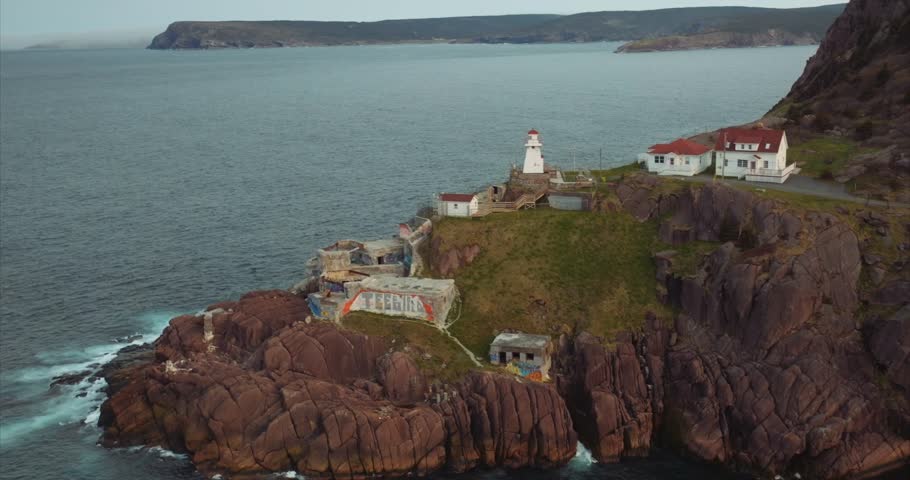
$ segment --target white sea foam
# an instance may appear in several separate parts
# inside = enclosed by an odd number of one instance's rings
[[[178,453],[165,449],[161,447],[156,446],[154,447],[150,447],[144,450],[150,453],[155,454],[161,458],[168,459],[179,459],[184,460],[189,458],[188,455]]]
[[[295,480],[306,480],[306,477],[294,471],[286,471],[288,472],[280,473],[272,475],[272,478],[297,479]]]
[[[14,388],[18,393],[18,400],[31,403],[33,415],[12,420],[1,425],[0,447],[6,447],[33,433],[54,425],[69,425],[76,424],[95,425],[100,415],[100,406],[104,399],[106,382],[103,378],[93,378],[101,366],[115,358],[118,351],[126,346],[147,343],[155,339],[175,314],[171,312],[150,312],[139,317],[138,326],[144,333],[131,334],[129,342],[107,343],[74,350],[42,352],[36,355],[39,365],[9,372],[3,375],[4,388]],[[48,384],[56,377],[81,373],[87,372],[86,377],[73,385],[63,385],[51,392],[47,391]]]
[[[587,467],[594,464],[598,463],[596,459],[593,456],[590,450],[584,446],[581,442],[577,442],[576,456],[570,461],[570,466],[583,467]]]

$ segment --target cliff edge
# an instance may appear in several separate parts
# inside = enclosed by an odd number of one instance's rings
[[[905,202],[910,200],[910,0],[853,0],[829,29],[817,52],[808,62],[804,71],[785,98],[768,115],[785,119],[797,147],[794,157],[808,164],[809,173],[848,183],[856,189]],[[801,142],[807,142],[809,146],[799,147]]]

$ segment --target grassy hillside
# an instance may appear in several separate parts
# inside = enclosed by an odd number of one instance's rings
[[[328,45],[383,43],[426,42],[442,40],[468,39],[483,36],[500,34],[538,24],[559,17],[555,15],[515,15],[426,19],[392,20],[372,22],[271,21],[187,22],[173,22],[166,31],[156,36],[148,47],[152,49],[250,47],[279,46]]]
[[[402,318],[397,319],[365,312],[352,312],[343,318],[343,327],[369,335],[383,337],[389,340],[395,351],[404,351],[410,355],[424,374],[431,380],[451,381],[460,378],[471,370],[476,368],[467,355],[453,340],[428,323]]]
[[[443,41],[507,43],[625,40],[726,31],[742,33],[764,32],[770,29],[778,29],[795,34],[810,33],[820,38],[844,5],[791,9],[775,9],[740,7],[702,7],[641,11],[594,12],[563,16],[544,14],[397,20],[371,22],[259,21],[201,22],[175,22],[153,39],[149,47],[155,49],[190,48],[235,48],[279,46],[327,45]]]
[[[657,300],[655,293],[656,282],[652,252],[662,248],[656,242],[656,226],[652,223],[639,223],[626,213],[600,214],[539,209],[510,214],[498,214],[479,219],[443,219],[434,228],[434,238],[446,249],[480,245],[480,253],[470,265],[459,270],[455,276],[463,301],[461,316],[449,330],[476,354],[485,359],[491,341],[497,332],[508,329],[552,335],[584,329],[606,338],[621,330],[633,330],[642,325],[646,312],[651,311],[665,317],[669,312]]]
[[[720,31],[726,31],[748,34],[766,31],[773,28],[795,33],[812,33],[821,38],[828,27],[843,10],[844,4],[817,7],[788,9],[780,9],[741,7],[700,7],[678,8],[644,11],[609,11],[584,13],[562,17],[515,33],[512,37],[552,41],[604,41],[633,40],[674,35],[689,35]]]

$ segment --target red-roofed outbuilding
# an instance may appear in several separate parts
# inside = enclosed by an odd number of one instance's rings
[[[437,208],[437,212],[442,216],[467,217],[473,216],[477,213],[479,206],[478,198],[476,194],[443,193],[438,195]]]
[[[678,155],[701,155],[711,150],[711,148],[695,142],[680,138],[668,144],[657,144],[650,147],[649,153],[656,154],[667,154],[674,153]]]
[[[646,163],[648,171],[664,175],[694,176],[704,171],[712,164],[712,151],[710,147],[685,139],[681,138],[669,143],[663,143],[652,145],[646,154],[640,155],[640,161]]]

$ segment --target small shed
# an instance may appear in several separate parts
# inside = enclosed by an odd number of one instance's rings
[[[467,194],[443,193],[438,196],[437,209],[438,214],[442,216],[459,217],[472,217],[478,210],[478,200],[476,194]]]
[[[549,336],[520,333],[502,333],[496,336],[490,347],[490,360],[492,364],[504,366],[512,372],[535,381],[543,381],[548,379],[548,373],[551,363],[551,342]]]

